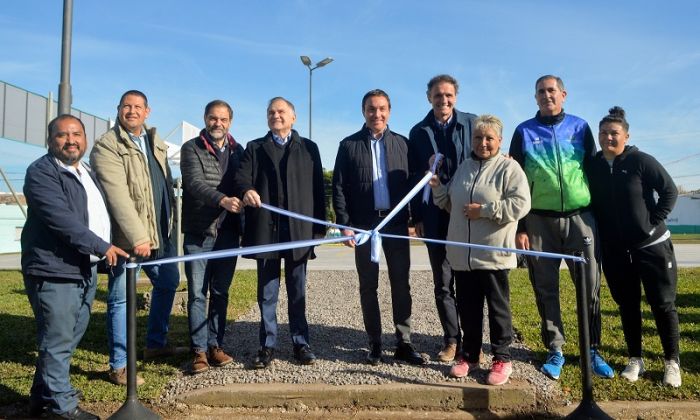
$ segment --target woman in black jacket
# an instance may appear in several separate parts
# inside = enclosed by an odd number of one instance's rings
[[[587,169],[594,212],[597,219],[602,246],[602,267],[613,297],[619,307],[623,330],[628,349],[629,361],[621,376],[633,383],[645,371],[642,356],[642,319],[640,306],[642,285],[654,316],[664,353],[664,371],[663,384],[677,388],[682,384],[679,363],[679,338],[678,317],[675,305],[677,280],[677,267],[669,231],[664,221],[674,206],[677,196],[677,189],[672,179],[656,159],[632,146],[627,145],[629,138],[629,128],[623,108],[613,106],[599,124],[599,143],[602,149]]]

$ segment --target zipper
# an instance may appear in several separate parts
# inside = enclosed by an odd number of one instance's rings
[[[560,190],[561,210],[563,212],[565,211],[564,206],[564,186],[561,161],[560,150],[556,134],[555,126],[553,125],[551,126],[553,143],[555,147],[556,151],[555,155],[556,159]]]
[[[483,165],[483,160],[479,160],[479,168],[473,180],[469,196],[469,203],[471,204],[473,201],[474,189],[480,175]],[[467,218],[468,228],[468,243],[471,243],[471,219]],[[472,249],[470,246],[468,249],[468,260],[467,260],[470,271],[472,270],[471,261],[471,253]]]

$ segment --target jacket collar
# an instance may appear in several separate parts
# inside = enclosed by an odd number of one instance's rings
[[[202,141],[206,150],[215,157],[216,155],[215,151],[213,148],[210,141],[209,142],[208,136],[205,129],[201,129],[199,137]],[[231,134],[227,132],[227,136],[226,140],[231,150],[235,150],[237,144],[235,140]]]
[[[542,116],[540,112],[541,111],[537,111],[535,118],[538,122],[544,125],[551,126],[557,125],[563,121],[566,114],[562,108],[562,112],[554,116]]]
[[[468,119],[465,113],[461,112],[457,109],[453,109],[453,123],[464,126],[468,126]],[[420,122],[420,126],[425,128],[426,127],[431,127],[435,126],[435,117],[432,108],[427,114],[425,118]]]

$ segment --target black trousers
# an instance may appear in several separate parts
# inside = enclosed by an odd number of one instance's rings
[[[410,262],[410,252],[408,240],[402,239],[383,238],[381,243],[386,260],[391,291],[393,321],[397,343],[410,343],[412,298],[410,292],[409,278]],[[371,240],[361,245],[355,247],[355,259],[359,280],[359,290],[364,323],[369,339],[370,344],[381,344],[382,328],[378,294],[379,264],[371,262]],[[407,235],[407,225],[400,226],[388,226],[381,231],[398,235]]]
[[[642,349],[641,285],[644,287],[645,294],[652,311],[666,360],[679,360],[679,324],[677,311],[675,305],[677,282],[677,267],[672,243],[669,239],[661,243],[636,250],[630,250],[603,245],[602,267],[613,298],[619,307],[623,330],[630,357],[642,357]]]
[[[509,298],[508,270],[488,270],[458,271],[454,270],[455,275],[457,306],[463,333],[462,349],[464,358],[470,363],[478,363],[483,339],[483,303],[485,297],[488,309],[489,328],[493,359],[508,362],[511,358],[509,346],[512,342],[512,322]]]

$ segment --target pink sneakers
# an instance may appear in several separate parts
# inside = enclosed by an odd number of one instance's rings
[[[487,384],[496,386],[505,384],[509,379],[513,371],[511,362],[506,362],[498,360],[493,362],[487,380]]]
[[[452,367],[450,371],[449,375],[454,378],[462,378],[468,375],[470,371],[478,368],[478,363],[470,363],[466,361],[463,357],[459,357],[456,362]]]

